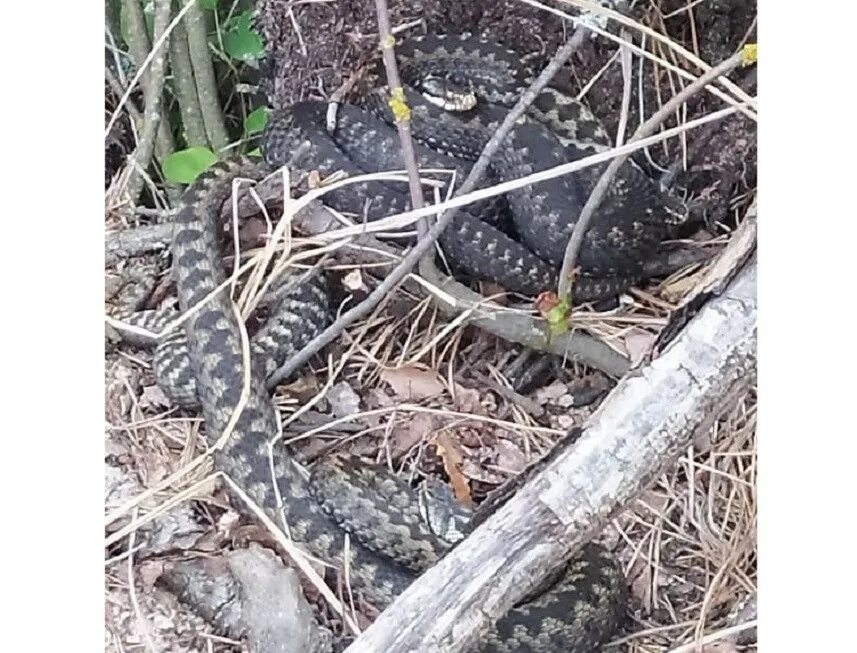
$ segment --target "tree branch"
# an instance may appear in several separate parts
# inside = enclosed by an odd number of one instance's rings
[[[410,110],[404,100],[404,94],[396,62],[394,49],[395,41],[391,28],[386,0],[375,0],[377,19],[379,28],[380,46],[388,84],[391,94],[390,102],[396,121],[400,142],[402,156],[408,178],[411,199],[414,209],[425,206],[410,126]],[[428,228],[427,221],[422,218],[418,224],[420,236],[424,236]]]

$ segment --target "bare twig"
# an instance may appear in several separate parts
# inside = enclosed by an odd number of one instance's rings
[[[409,187],[412,204],[414,208],[421,208],[425,205],[419,174],[410,126],[410,111],[404,99],[404,94],[396,62],[394,49],[395,39],[392,34],[387,4],[386,0],[375,0],[382,56],[391,95],[390,103],[395,118],[399,136],[403,161],[408,177]],[[424,236],[427,231],[427,221],[424,219],[419,222],[420,235]]]
[[[618,122],[616,137],[616,147],[620,147],[624,142],[630,106],[632,78],[633,77],[632,56],[631,50],[624,43],[620,47],[619,51],[623,76],[623,91],[619,123]],[[631,37],[630,33],[626,30],[622,30],[622,35],[624,39],[630,41]]]
[[[127,192],[131,202],[135,203],[143,187],[144,179],[142,172],[148,168],[155,150],[159,129],[163,130],[161,138],[161,154],[165,156],[173,148],[166,123],[162,124],[162,100],[167,64],[166,51],[161,48],[152,59],[143,86],[145,104],[142,124],[138,130],[138,143],[130,162],[133,167],[128,181]],[[133,51],[137,65],[141,67],[148,54],[148,40],[145,36],[145,23],[139,3],[135,0],[126,0],[125,5],[129,20],[142,22],[142,34],[137,34]],[[154,25],[154,34],[156,42],[162,38],[170,21],[170,0],[157,0],[155,4]],[[141,50],[147,53],[139,58]],[[133,26],[128,32],[136,32]]]
[[[560,275],[558,292],[559,298],[566,298],[570,296],[572,280],[572,275],[586,231],[610,184],[620,168],[630,155],[624,154],[613,159],[599,179],[581,212],[566,248]],[[691,97],[703,89],[714,80],[732,70],[742,63],[744,54],[741,50],[703,75],[674,96],[638,128],[627,144],[632,144],[649,136],[680,106]]]
[[[358,305],[342,314],[333,324],[315,338],[274,373],[270,380],[272,384],[281,382],[304,364],[316,353],[339,336],[350,324],[369,313],[413,268],[422,259],[458,212],[453,208],[439,216],[436,222],[381,283]],[[470,192],[482,178],[488,168],[488,163],[518,119],[579,45],[583,42],[585,30],[578,29],[556,54],[553,59],[523,95],[486,145],[457,194],[462,195]],[[422,266],[429,270],[430,260],[427,256]]]
[[[106,66],[105,69],[105,78],[117,98],[120,98],[124,92],[121,82],[111,68]],[[135,103],[129,99],[125,107],[135,125],[142,125],[142,115]]]
[[[105,127],[105,138],[108,137],[125,104],[128,100],[136,85],[146,73],[156,56],[162,55],[165,48],[167,38],[178,22],[182,19],[189,9],[196,5],[195,0],[186,0],[185,4],[172,20],[167,28],[160,37],[156,39],[148,53],[142,61],[143,62],[137,64],[137,70],[129,83],[125,92],[120,99]]]
[[[492,305],[485,305],[485,298],[437,270],[435,265],[432,270],[423,271],[422,276],[444,293],[454,298],[455,304],[451,305],[444,301],[437,301],[440,310],[449,315],[455,315],[465,311],[472,311],[468,321],[480,329],[493,334],[507,341],[516,342],[529,348],[554,354],[598,369],[610,376],[618,378],[624,375],[630,367],[630,361],[621,353],[593,336],[577,330],[547,337],[543,320],[528,314]]]
[[[185,24],[187,34],[190,58],[192,63],[199,103],[208,140],[216,153],[228,145],[229,140],[222,113],[213,66],[208,47],[206,23],[203,10],[195,3],[190,3]]]
[[[591,9],[594,13],[611,18],[654,39],[663,43],[704,70],[709,70],[709,65],[667,37],[621,14],[587,0],[559,0],[563,2],[577,5],[587,11]],[[705,90],[726,102],[752,120],[757,121],[756,100],[725,77],[717,81],[730,91],[731,95],[712,83]],[[672,63],[665,60],[634,44],[625,42],[628,48],[637,55],[651,60],[682,78],[692,81],[696,79],[695,75]],[[516,0],[570,21],[576,25],[581,22],[581,18],[536,0]],[[619,45],[623,42],[621,38],[596,25],[586,25],[595,33]]]

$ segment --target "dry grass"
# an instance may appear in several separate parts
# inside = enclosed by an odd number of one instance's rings
[[[539,418],[504,394],[478,381],[486,377],[506,388],[499,364],[513,352],[507,344],[474,334],[465,324],[446,321],[429,301],[400,289],[365,319],[350,327],[324,363],[318,363],[305,380],[284,389],[275,398],[284,431],[275,438],[289,443],[299,456],[310,459],[336,449],[347,449],[388,465],[409,478],[450,475],[446,457],[437,446],[439,440],[463,459],[462,474],[470,493],[476,498],[520,470],[525,463],[549,449],[570,424],[582,424],[592,409],[568,409],[567,391],[532,398],[547,411]],[[734,641],[754,616],[735,615],[745,598],[755,594],[756,543],[756,403],[753,391],[740,398],[714,426],[699,437],[670,474],[663,477],[616,521],[606,535],[624,564],[633,595],[632,624],[628,634],[615,643],[615,650],[650,652],[702,650],[709,651],[753,650]],[[199,433],[200,419],[179,414],[158,402],[145,358],[111,355],[107,364],[107,450],[110,461],[141,485],[109,505],[106,604],[108,650],[234,651],[235,644],[204,633],[205,628],[167,595],[152,587],[151,580],[167,554],[140,561],[134,543],[175,506],[192,504],[206,532],[183,549],[220,550],[241,535],[223,492],[215,488]],[[635,290],[618,309],[602,314],[583,308],[575,314],[575,323],[635,357],[642,356],[701,271],[690,268],[653,287]],[[289,216],[269,224],[272,246],[254,253],[240,270],[263,270],[274,257],[283,270],[320,251],[319,242],[288,239]],[[677,91],[692,73],[682,68],[698,56],[661,34],[647,55],[668,71]],[[333,418],[330,390],[345,382],[360,398],[359,410]],[[388,376],[391,369],[403,369],[430,397],[409,396]],[[118,228],[130,222],[108,192],[108,228]],[[241,304],[249,306],[269,280],[258,274]],[[734,104],[748,101],[725,84],[714,93]],[[699,242],[699,247],[721,248],[727,235]],[[263,522],[282,547],[289,548],[273,522]],[[347,615],[337,596],[326,596],[335,613]],[[338,247],[348,228],[326,242],[328,250]],[[676,124],[687,123],[687,116],[678,114]]]

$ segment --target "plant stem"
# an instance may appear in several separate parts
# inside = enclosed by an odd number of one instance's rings
[[[209,146],[197,92],[188,44],[188,36],[183,22],[178,22],[174,28],[170,38],[170,61],[175,95],[180,107],[185,141],[188,146]]]
[[[143,187],[144,179],[140,172],[149,166],[155,149],[159,129],[165,130],[161,135],[159,149],[163,157],[173,150],[168,124],[161,118],[163,93],[167,64],[166,50],[161,48],[152,59],[151,63],[143,78],[144,104],[143,121],[138,131],[138,144],[129,164],[134,167],[129,177],[127,191],[130,201],[135,204]],[[149,43],[146,34],[146,27],[140,4],[135,0],[125,0],[126,14],[129,20],[129,45],[136,63],[140,66],[148,54]],[[154,30],[155,40],[159,39],[165,32],[170,20],[170,0],[155,0]]]
[[[197,96],[205,129],[209,142],[216,153],[225,148],[229,141],[228,134],[225,125],[219,98],[213,64],[208,47],[206,22],[204,11],[194,2],[188,9],[185,21],[190,58],[196,83]]]

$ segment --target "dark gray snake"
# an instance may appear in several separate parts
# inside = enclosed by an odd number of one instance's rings
[[[216,454],[216,465],[278,523],[285,523],[290,537],[322,560],[341,566],[346,532],[351,535],[349,569],[352,586],[380,609],[386,607],[415,577],[449,550],[458,538],[430,524],[414,489],[396,477],[346,458],[319,462],[310,475],[280,447],[275,448],[272,471],[268,443],[277,433],[276,415],[265,380],[281,359],[306,343],[330,318],[324,277],[318,276],[303,284],[275,284],[271,299],[272,317],[252,338],[249,393],[225,445]],[[209,441],[214,443],[224,431],[242,397],[244,370],[238,323],[228,289],[214,292],[227,279],[222,267],[220,210],[237,176],[259,180],[285,159],[298,170],[354,173],[401,167],[389,157],[398,152],[394,133],[378,112],[343,105],[333,138],[322,131],[323,107],[316,103],[301,103],[271,121],[265,139],[266,164],[243,159],[218,164],[204,174],[185,192],[171,247],[181,313],[196,309],[182,327],[161,344],[156,360],[159,382],[167,389],[184,388],[173,396],[184,405],[200,404]],[[478,651],[593,651],[617,630],[625,612],[626,588],[623,573],[599,546],[588,545],[549,588],[510,611],[483,640]],[[491,222],[496,206],[489,202],[463,213],[442,246],[467,272],[518,280],[524,292],[552,287],[557,242],[563,242],[571,224],[585,194],[567,181],[524,191],[509,201],[515,230],[530,246],[523,247]],[[584,249],[582,287],[591,289],[594,296],[619,289],[639,277],[640,262],[661,238],[672,215],[657,204],[658,194],[631,170],[618,184]],[[598,146],[599,132],[571,133],[575,128],[591,129],[564,118],[565,143],[534,119],[514,131],[493,172],[498,179],[566,160],[570,152]],[[432,131],[434,111],[419,104],[414,123],[422,164],[467,170],[466,162],[483,142],[490,119],[474,117],[461,132]],[[386,215],[409,208],[406,193],[377,182],[325,195],[325,200],[355,214]],[[496,46],[489,56],[479,40],[429,41],[441,61],[445,52],[466,62],[492,62],[512,75],[512,67]],[[479,75],[492,75],[446,61],[432,79],[460,83],[447,71],[454,70],[474,88]],[[565,107],[550,106],[549,92],[536,110],[549,125]],[[421,50],[406,52],[403,61],[419,59]],[[461,133],[461,141],[447,140],[447,133]],[[527,81],[527,76],[513,79],[516,88]]]
[[[461,181],[507,111],[533,77],[516,54],[486,41],[465,35],[408,40],[397,52],[404,82],[414,84],[407,94],[419,167],[452,169]],[[441,237],[441,245],[453,267],[473,277],[494,281],[510,290],[532,295],[554,288],[565,247],[579,213],[606,163],[505,194],[514,234],[500,228],[503,221],[496,202],[470,205]],[[581,270],[574,289],[575,301],[590,301],[617,295],[642,278],[644,266],[672,227],[683,220],[682,206],[629,161],[620,170],[585,237],[579,260]],[[288,165],[294,172],[317,170],[323,177],[340,170],[352,175],[402,168],[397,135],[385,95],[370,91],[364,107],[341,105],[333,135],[324,130],[325,103],[303,101],[273,115],[266,131],[262,149],[269,164]],[[492,181],[516,179],[610,147],[607,134],[586,106],[551,87],[538,96],[524,124],[516,125],[492,162]],[[374,182],[331,192],[324,201],[344,212],[377,218],[406,210],[410,205],[405,186]],[[475,97],[476,108],[453,115],[423,98],[461,98],[463,88]]]

